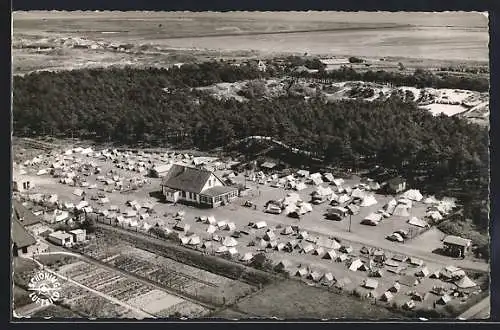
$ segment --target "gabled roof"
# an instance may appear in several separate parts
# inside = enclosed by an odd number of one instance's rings
[[[174,164],[164,177],[162,180],[162,185],[173,189],[196,193],[200,193],[212,173],[212,172],[205,170]]]
[[[448,244],[457,245],[467,247],[471,244],[471,240],[456,236],[450,235],[444,238],[443,243]]]
[[[12,201],[13,209],[13,216],[19,220],[22,225],[27,226],[33,225],[39,223],[40,223],[40,219],[36,216],[28,209],[17,200],[13,199]]]
[[[36,241],[34,237],[30,234],[28,232],[20,222],[17,217],[18,216],[13,216],[12,223],[11,239],[18,249],[36,244]]]

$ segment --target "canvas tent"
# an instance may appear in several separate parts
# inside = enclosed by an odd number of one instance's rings
[[[349,270],[353,271],[357,271],[363,264],[363,263],[360,259],[356,259],[352,261],[349,267]]]
[[[308,253],[314,250],[314,246],[312,244],[308,243],[304,244],[302,244],[301,247],[301,251],[299,252],[304,253]]]
[[[408,220],[408,223],[415,226],[419,227],[424,228],[428,227],[430,225],[424,220],[420,219],[416,217],[412,217],[412,218]]]
[[[373,195],[366,195],[363,199],[363,200],[361,204],[362,207],[368,207],[377,204],[377,201]]]
[[[424,198],[423,197],[419,190],[412,189],[405,192],[401,195],[401,197],[406,198],[413,201],[420,201]]]
[[[323,259],[325,259],[333,260],[337,257],[337,253],[333,249],[328,251],[324,254]]]
[[[394,297],[392,293],[390,291],[386,291],[381,297],[380,300],[386,302],[390,302],[393,298]]]
[[[416,272],[415,275],[418,277],[426,277],[430,275],[430,272],[428,268],[427,267],[423,267],[423,268]]]
[[[392,214],[394,211],[397,205],[397,201],[394,199],[392,199],[386,204],[385,205],[383,208],[387,213]]]
[[[367,216],[361,221],[361,224],[375,226],[379,224],[382,218],[382,215],[377,213],[372,213]]]
[[[423,200],[423,203],[426,204],[438,204],[439,202],[434,195],[430,195],[432,196],[429,196]]]
[[[364,199],[366,195],[366,193],[360,189],[358,188],[357,188],[353,190],[351,194],[351,197],[354,198]]]
[[[410,216],[410,215],[408,207],[402,204],[398,204],[395,208],[392,214],[394,216],[406,217]]]
[[[240,259],[240,261],[248,262],[252,260],[253,258],[253,254],[250,252],[248,252],[244,254]]]
[[[343,262],[347,260],[348,258],[347,254],[346,254],[342,253],[344,254],[340,254],[336,257],[335,261],[338,262]]]
[[[315,271],[311,272],[308,276],[308,279],[313,280],[315,282],[319,282],[321,280],[322,276],[319,272]]]
[[[254,228],[259,229],[266,227],[267,227],[267,225],[265,221],[260,221],[254,224]]]
[[[459,288],[463,289],[475,287],[478,285],[467,276],[462,277],[462,278],[455,282],[455,285]]]
[[[227,247],[233,247],[237,245],[238,244],[237,240],[232,237],[225,237],[222,244]]]
[[[378,286],[378,281],[377,281],[373,279],[369,278],[365,280],[363,285],[365,288],[373,290],[377,288]]]
[[[299,268],[296,272],[296,274],[295,275],[299,277],[304,277],[308,274],[308,270],[305,268]]]
[[[325,285],[331,285],[331,284],[335,279],[335,278],[332,273],[328,272],[324,274],[321,280],[322,284]]]
[[[436,303],[441,305],[445,305],[452,300],[450,296],[446,294],[442,296],[436,301]]]
[[[331,173],[325,173],[324,172],[323,177],[326,182],[333,182],[334,178],[333,174]]]
[[[294,233],[294,232],[291,226],[286,226],[281,232],[282,235],[289,235]]]

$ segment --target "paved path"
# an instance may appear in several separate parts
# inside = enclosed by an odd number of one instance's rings
[[[29,259],[34,261],[40,268],[44,268],[44,270],[64,280],[82,288],[93,293],[94,294],[99,296],[113,303],[124,307],[135,312],[139,316],[145,318],[155,318],[155,316],[146,312],[141,309],[137,308],[113,297],[91,288],[85,285],[75,281],[72,279],[62,275],[54,271],[49,269],[37,260]],[[71,253],[51,252],[40,254],[43,255],[62,254],[75,255]]]
[[[484,318],[485,315],[487,315],[486,319],[487,318],[488,318],[490,314],[490,296],[488,296],[482,300],[478,303],[474,305],[458,317],[460,319],[479,319]]]

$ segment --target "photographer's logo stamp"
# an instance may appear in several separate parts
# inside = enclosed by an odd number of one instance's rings
[[[29,296],[33,302],[40,304],[43,306],[52,304],[60,298],[60,291],[61,285],[58,280],[56,276],[48,272],[44,271],[40,271],[35,274],[31,279],[28,285],[28,290],[33,291]]]

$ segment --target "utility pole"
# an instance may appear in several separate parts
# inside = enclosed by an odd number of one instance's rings
[[[351,232],[352,215],[352,211],[349,209],[348,208],[349,212],[348,210],[349,216],[349,224],[348,231]]]

